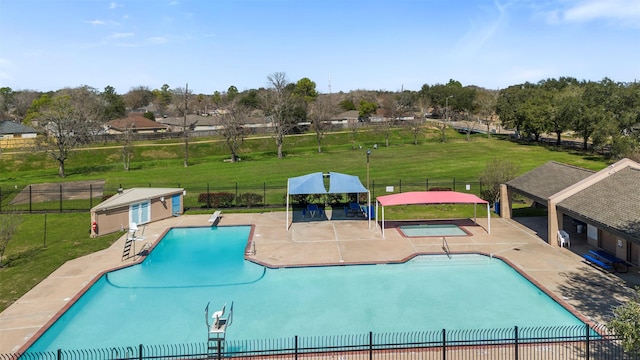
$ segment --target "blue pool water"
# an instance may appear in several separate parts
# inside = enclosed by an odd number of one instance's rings
[[[403,234],[408,237],[416,237],[421,236],[425,237],[434,236],[464,236],[468,235],[465,231],[455,224],[420,224],[418,225],[404,225],[399,227]]]
[[[232,340],[351,334],[405,332],[447,329],[473,329],[577,325],[583,323],[502,261],[479,255],[455,255],[451,259],[440,255],[420,256],[404,264],[340,266],[267,269],[243,259],[245,246],[250,232],[250,226],[236,227],[177,228],[170,230],[141,264],[111,272],[101,278],[47,331],[30,347],[29,352],[125,346],[194,343],[204,343],[208,337],[203,310],[209,301],[213,310],[234,302],[233,324],[228,328],[227,339]]]

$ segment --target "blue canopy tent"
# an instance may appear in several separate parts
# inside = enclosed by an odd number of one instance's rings
[[[325,174],[321,172],[313,173],[288,179],[287,187],[286,208],[286,228],[289,229],[289,201],[290,195],[315,194],[355,193],[367,193],[367,209],[370,209],[370,193],[366,187],[361,183],[360,179],[356,176],[332,172]],[[324,180],[325,175],[329,177],[329,190],[325,189]],[[370,215],[368,216],[369,227],[371,227]]]

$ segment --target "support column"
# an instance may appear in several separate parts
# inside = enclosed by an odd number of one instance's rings
[[[555,203],[548,201],[548,241],[551,246],[560,247],[557,240],[558,235],[558,231],[562,229],[563,217],[563,213],[557,211]]]
[[[500,184],[500,217],[506,219],[511,219],[512,215],[512,198],[510,193],[506,184]]]

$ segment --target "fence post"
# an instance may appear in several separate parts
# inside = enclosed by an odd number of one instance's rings
[[[210,185],[211,184],[207,183],[207,208],[211,209],[210,189]]]
[[[139,344],[139,352],[138,359],[141,360],[143,359],[143,345],[141,344]]]
[[[399,183],[399,191],[401,194],[402,190],[402,181],[400,178]]]
[[[375,203],[375,180],[372,179],[372,197],[374,200]]]
[[[90,210],[93,206],[92,205],[93,192],[92,191],[92,184],[89,184],[90,196]]]
[[[238,184],[236,181],[235,186],[235,199],[236,207],[237,207],[239,203],[238,202]]]
[[[29,185],[29,213],[32,213],[32,185]]]
[[[427,191],[429,190],[429,181],[427,177],[426,181],[425,186],[426,184],[425,191]]]
[[[373,358],[373,338],[372,331],[370,331],[369,334],[369,360],[372,360]]]
[[[456,191],[456,181],[454,176],[453,181],[453,191]]]
[[[518,332],[518,328],[516,325],[514,328],[515,335],[514,333],[514,345],[515,349],[514,350],[514,359],[517,360],[518,360],[519,356],[519,347]]]
[[[298,358],[298,337],[299,336],[295,335],[294,342],[294,347],[295,349],[294,354],[294,358],[297,360]]]
[[[59,212],[62,213],[63,205],[63,194],[62,185],[59,185]]]
[[[0,186],[0,214],[2,211],[2,190]]]
[[[267,207],[266,206],[266,182],[263,182],[263,208]]]
[[[589,360],[590,358],[590,329],[588,324],[585,324],[586,334],[586,346],[585,350],[586,356],[586,360]]]
[[[445,360],[446,360],[446,329],[443,329],[442,332],[442,359]]]

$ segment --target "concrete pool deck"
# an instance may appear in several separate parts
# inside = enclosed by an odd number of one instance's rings
[[[478,225],[467,219],[457,220],[472,236],[446,237],[450,252],[478,252],[502,257],[559,300],[593,322],[603,323],[612,315],[612,309],[626,299],[632,292],[632,287],[640,284],[640,278],[635,267],[627,273],[606,273],[584,263],[581,256],[592,248],[585,243],[584,234],[571,233],[571,249],[550,246],[538,235],[547,233],[537,228],[542,220],[533,218],[508,220],[491,218],[491,235],[486,232],[487,219],[478,219]],[[288,231],[285,227],[285,212],[267,212],[247,214],[223,214],[218,225],[254,225],[253,238],[255,255],[248,256],[258,262],[274,266],[392,262],[402,261],[418,253],[443,253],[441,237],[403,237],[394,227],[401,222],[385,222],[385,238],[383,238],[378,224],[372,221],[370,229],[366,220],[349,218],[348,220],[304,219],[294,215],[294,222]],[[68,306],[81,290],[105,271],[133,263],[133,259],[121,261],[126,234],[107,249],[67,262],[0,314],[0,355],[17,352],[64,308]],[[147,242],[155,243],[167,228],[190,226],[208,226],[209,215],[184,215],[146,225],[140,246]]]

